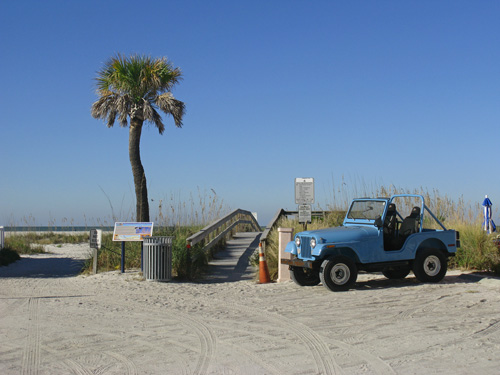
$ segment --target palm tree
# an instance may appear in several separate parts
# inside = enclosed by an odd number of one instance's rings
[[[158,128],[160,135],[165,130],[158,109],[173,117],[176,126],[181,127],[186,105],[181,101],[176,100],[170,92],[174,85],[181,81],[181,72],[179,68],[174,68],[167,58],[159,58],[155,59],[145,56],[133,55],[128,58],[118,54],[105,63],[103,68],[96,75],[98,99],[91,107],[91,113],[94,118],[104,120],[108,127],[112,127],[117,117],[121,127],[126,127],[130,118],[129,139],[129,155],[134,181],[136,197],[136,221],[141,222],[149,222],[149,208],[145,173],[140,156],[140,139],[144,120],[153,124]]]

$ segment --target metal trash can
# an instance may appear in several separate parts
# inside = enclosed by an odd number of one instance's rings
[[[151,237],[145,237],[143,241],[143,248],[144,252],[143,257],[143,274],[147,281],[170,281],[172,278],[172,247],[173,237],[159,236],[153,236]]]

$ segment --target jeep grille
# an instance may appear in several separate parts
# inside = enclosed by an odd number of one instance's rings
[[[305,258],[311,258],[311,250],[310,243],[311,237],[300,236],[301,243],[300,248],[300,258],[304,259]]]

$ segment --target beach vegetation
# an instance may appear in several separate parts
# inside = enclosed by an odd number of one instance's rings
[[[127,57],[118,54],[108,60],[97,74],[96,82],[99,99],[91,105],[91,113],[94,118],[104,120],[108,127],[112,127],[117,119],[121,127],[126,127],[129,122],[129,157],[132,169],[136,198],[136,222],[150,222],[148,194],[146,178],[140,155],[140,142],[143,123],[152,123],[162,135],[165,128],[158,110],[172,116],[176,126],[180,128],[185,111],[185,104],[181,101],[174,98],[170,91],[182,78],[180,69],[173,66],[167,58],[153,58],[146,56],[134,55]]]
[[[70,243],[75,244],[89,241],[89,232],[76,232],[72,233],[64,232],[42,232],[28,231],[26,232],[18,232],[20,233],[13,232],[6,236],[5,241],[6,246],[20,254],[28,254],[45,253],[44,245],[55,244],[53,245]]]
[[[32,236],[24,235],[13,235],[5,238],[5,244],[6,248],[10,249],[17,252],[19,254],[37,254],[46,252],[43,245],[38,243],[34,241]]]

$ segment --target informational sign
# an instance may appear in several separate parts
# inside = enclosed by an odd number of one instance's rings
[[[101,248],[102,238],[102,230],[98,229],[91,229],[90,232],[90,248],[99,250]]]
[[[295,203],[300,205],[301,204],[314,204],[314,178],[295,178]]]
[[[298,211],[299,213],[299,223],[308,223],[312,222],[312,206],[308,204],[301,204]]]
[[[152,236],[153,228],[153,222],[116,222],[115,224],[113,236],[113,241],[143,241],[144,238]]]

